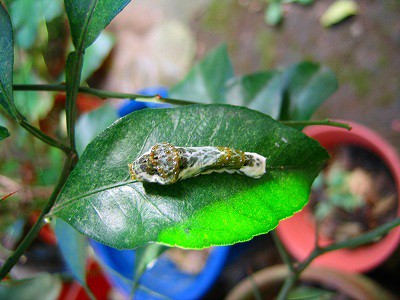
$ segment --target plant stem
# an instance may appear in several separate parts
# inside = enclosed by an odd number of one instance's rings
[[[289,291],[294,285],[298,279],[302,271],[304,271],[310,264],[313,260],[319,256],[328,252],[345,248],[351,248],[363,245],[375,241],[383,235],[387,233],[392,229],[400,225],[400,217],[395,219],[357,237],[353,238],[343,241],[331,244],[325,247],[317,247],[310,253],[308,257],[298,264],[290,274],[286,279],[282,288],[281,289],[277,298],[278,300],[286,299]]]
[[[294,270],[294,265],[289,253],[288,252],[282,243],[275,230],[274,229],[271,233],[274,240],[276,246],[281,257],[284,262],[288,267],[291,272],[295,271]]]
[[[102,90],[93,88],[85,87],[79,87],[79,93],[87,94],[99,97],[101,99],[114,98],[125,99],[129,99],[135,101],[149,102],[162,103],[166,103],[180,105],[199,104],[196,102],[190,101],[170,98],[166,98],[162,97],[158,94],[149,96],[148,95],[144,95],[128,93],[122,93]],[[20,85],[16,84],[13,86],[15,91],[54,91],[65,92],[66,88],[65,84],[48,84],[26,85],[24,84]]]
[[[40,230],[45,224],[44,219],[49,212],[53,206],[57,197],[65,183],[72,168],[73,157],[70,154],[65,160],[63,169],[61,175],[55,188],[47,203],[36,222],[27,234],[23,240],[11,256],[7,259],[3,265],[0,270],[0,281],[5,278],[5,277],[11,270],[31,244],[36,237]]]
[[[312,121],[314,120],[298,121],[281,121],[281,123],[285,125],[294,127],[299,126],[303,127],[313,125],[323,125],[336,127],[343,128],[349,130],[351,130],[351,126],[348,124],[343,123],[339,122],[332,121],[331,119],[323,119],[325,120],[320,120]]]
[[[77,156],[75,136],[75,124],[77,112],[77,108],[76,104],[78,95],[79,86],[81,79],[81,75],[83,64],[84,50],[82,47],[71,53],[68,56],[66,64],[66,113],[67,133],[70,144],[71,150]]]
[[[26,130],[34,136],[46,143],[61,150],[62,151],[67,154],[70,152],[70,148],[58,141],[52,138],[37,128],[28,123],[24,117],[20,117],[18,120],[19,124]]]

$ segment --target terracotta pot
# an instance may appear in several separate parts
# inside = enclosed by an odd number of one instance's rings
[[[300,275],[300,281],[319,285],[334,291],[338,291],[351,299],[373,300],[394,299],[394,297],[375,282],[362,275],[356,274],[352,274],[324,267],[309,267]],[[254,288],[256,287],[264,299],[273,299],[277,294],[285,279],[289,274],[288,269],[286,265],[275,265],[261,270],[244,279],[227,295],[226,300],[246,300],[255,299],[254,294]]]
[[[365,148],[375,154],[385,163],[392,175],[396,185],[398,196],[398,201],[397,216],[400,216],[400,201],[399,197],[400,185],[400,160],[395,150],[376,133],[369,129],[353,122],[343,121],[342,122],[351,124],[353,130],[349,131],[340,128],[325,126],[312,126],[305,128],[304,133],[320,142],[329,152],[341,145],[351,145]],[[350,272],[366,272],[376,267],[388,258],[398,245],[400,240],[400,226],[390,232],[378,242],[352,249],[343,249],[327,253],[319,257],[313,261],[313,265],[326,266]],[[306,258],[314,248],[315,242],[315,225],[313,217],[307,205],[303,210],[292,217],[281,222],[277,228],[277,232],[283,243],[294,257],[300,261]],[[329,244],[329,240],[320,237],[319,241],[321,246]]]

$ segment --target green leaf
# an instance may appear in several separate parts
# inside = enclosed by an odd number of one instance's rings
[[[82,67],[81,82],[85,82],[95,71],[99,69],[102,64],[111,51],[115,43],[113,36],[109,33],[103,32],[98,38],[86,51],[85,59]]]
[[[168,247],[160,244],[148,244],[143,246],[136,249],[135,254],[135,265],[134,282],[133,287],[136,291],[140,279],[143,274],[147,269],[164,251],[168,249]]]
[[[313,0],[284,0],[283,3],[296,3],[302,5],[309,5],[313,3],[315,1]]]
[[[282,102],[282,77],[280,72],[276,71],[266,71],[240,77],[236,77],[228,82],[226,90],[226,98],[230,104],[247,107],[264,113],[276,119],[279,119]]]
[[[338,84],[335,74],[329,69],[317,63],[307,62],[301,62],[290,67],[283,73],[283,81],[285,102],[282,108],[281,119],[284,120],[308,120],[318,107],[330,96],[337,90]]]
[[[196,105],[169,109],[147,110],[138,111],[118,120],[89,144],[60,194],[50,214],[63,219],[75,227],[78,231],[103,243],[119,249],[138,247],[151,241],[188,248],[201,248],[213,245],[225,245],[247,240],[256,235],[265,233],[276,227],[279,221],[292,215],[303,207],[308,199],[311,184],[328,156],[325,150],[315,141],[296,130],[285,126],[262,113],[245,108],[227,105]],[[259,153],[267,158],[267,174],[259,179],[255,179],[237,174],[212,174],[195,177],[167,186],[148,184],[128,180],[129,174],[127,164],[132,162],[156,143],[166,141],[181,146],[227,146],[245,151]]]
[[[53,300],[57,299],[61,291],[61,281],[58,276],[53,276],[49,274],[42,274],[33,278],[11,281],[2,282],[0,285],[0,299],[7,299],[30,300],[34,299],[49,300]]]
[[[6,130],[8,129],[2,126],[0,126],[0,141],[1,141],[10,136],[10,134],[8,130]]]
[[[321,17],[320,19],[320,23],[325,27],[329,27],[342,21],[348,17],[355,15],[358,13],[358,6],[356,2],[351,0],[339,0],[330,5],[329,7]]]
[[[173,98],[191,100],[200,103],[225,103],[225,84],[227,80],[233,77],[233,68],[228,54],[226,45],[222,45],[212,51],[196,65],[192,68],[184,80],[179,83],[170,90],[170,96]]]
[[[73,43],[76,49],[81,49],[83,50],[90,46],[97,38],[104,29],[111,21],[131,0],[64,0],[65,6],[70,25],[71,32]]]
[[[16,114],[14,105],[13,94],[13,86],[12,88],[13,80],[13,66],[14,60],[13,45],[14,45],[11,21],[9,16],[3,5],[0,3],[0,69],[0,103],[10,115],[14,118],[16,118]]]
[[[74,277],[82,286],[86,286],[86,271],[87,253],[88,245],[87,238],[79,233],[72,227],[67,223],[61,219],[56,219],[54,226],[54,230],[56,234],[58,242],[59,249],[60,249],[64,259]]]
[[[269,3],[268,7],[265,12],[265,16],[264,17],[266,24],[274,26],[279,24],[282,20],[283,16],[283,12],[282,5],[280,1],[274,0]]]

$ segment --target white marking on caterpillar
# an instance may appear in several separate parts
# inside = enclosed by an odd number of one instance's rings
[[[172,145],[168,143],[158,143],[141,156],[136,159],[132,164],[128,164],[131,177],[132,180],[136,180],[144,182],[152,182],[164,185],[172,184],[180,180],[197,176],[201,174],[208,174],[214,172],[222,173],[223,172],[243,174],[250,177],[257,178],[261,177],[266,171],[266,158],[256,153],[246,152],[225,147],[213,147],[209,146],[203,147],[181,147]]]

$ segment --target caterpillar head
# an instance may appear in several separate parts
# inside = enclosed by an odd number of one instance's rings
[[[131,179],[140,181],[155,182],[161,184],[171,184],[176,182],[179,179],[180,163],[181,162],[178,150],[172,145],[168,143],[158,143],[151,148],[149,152],[145,153],[132,163],[128,165],[130,171]]]

